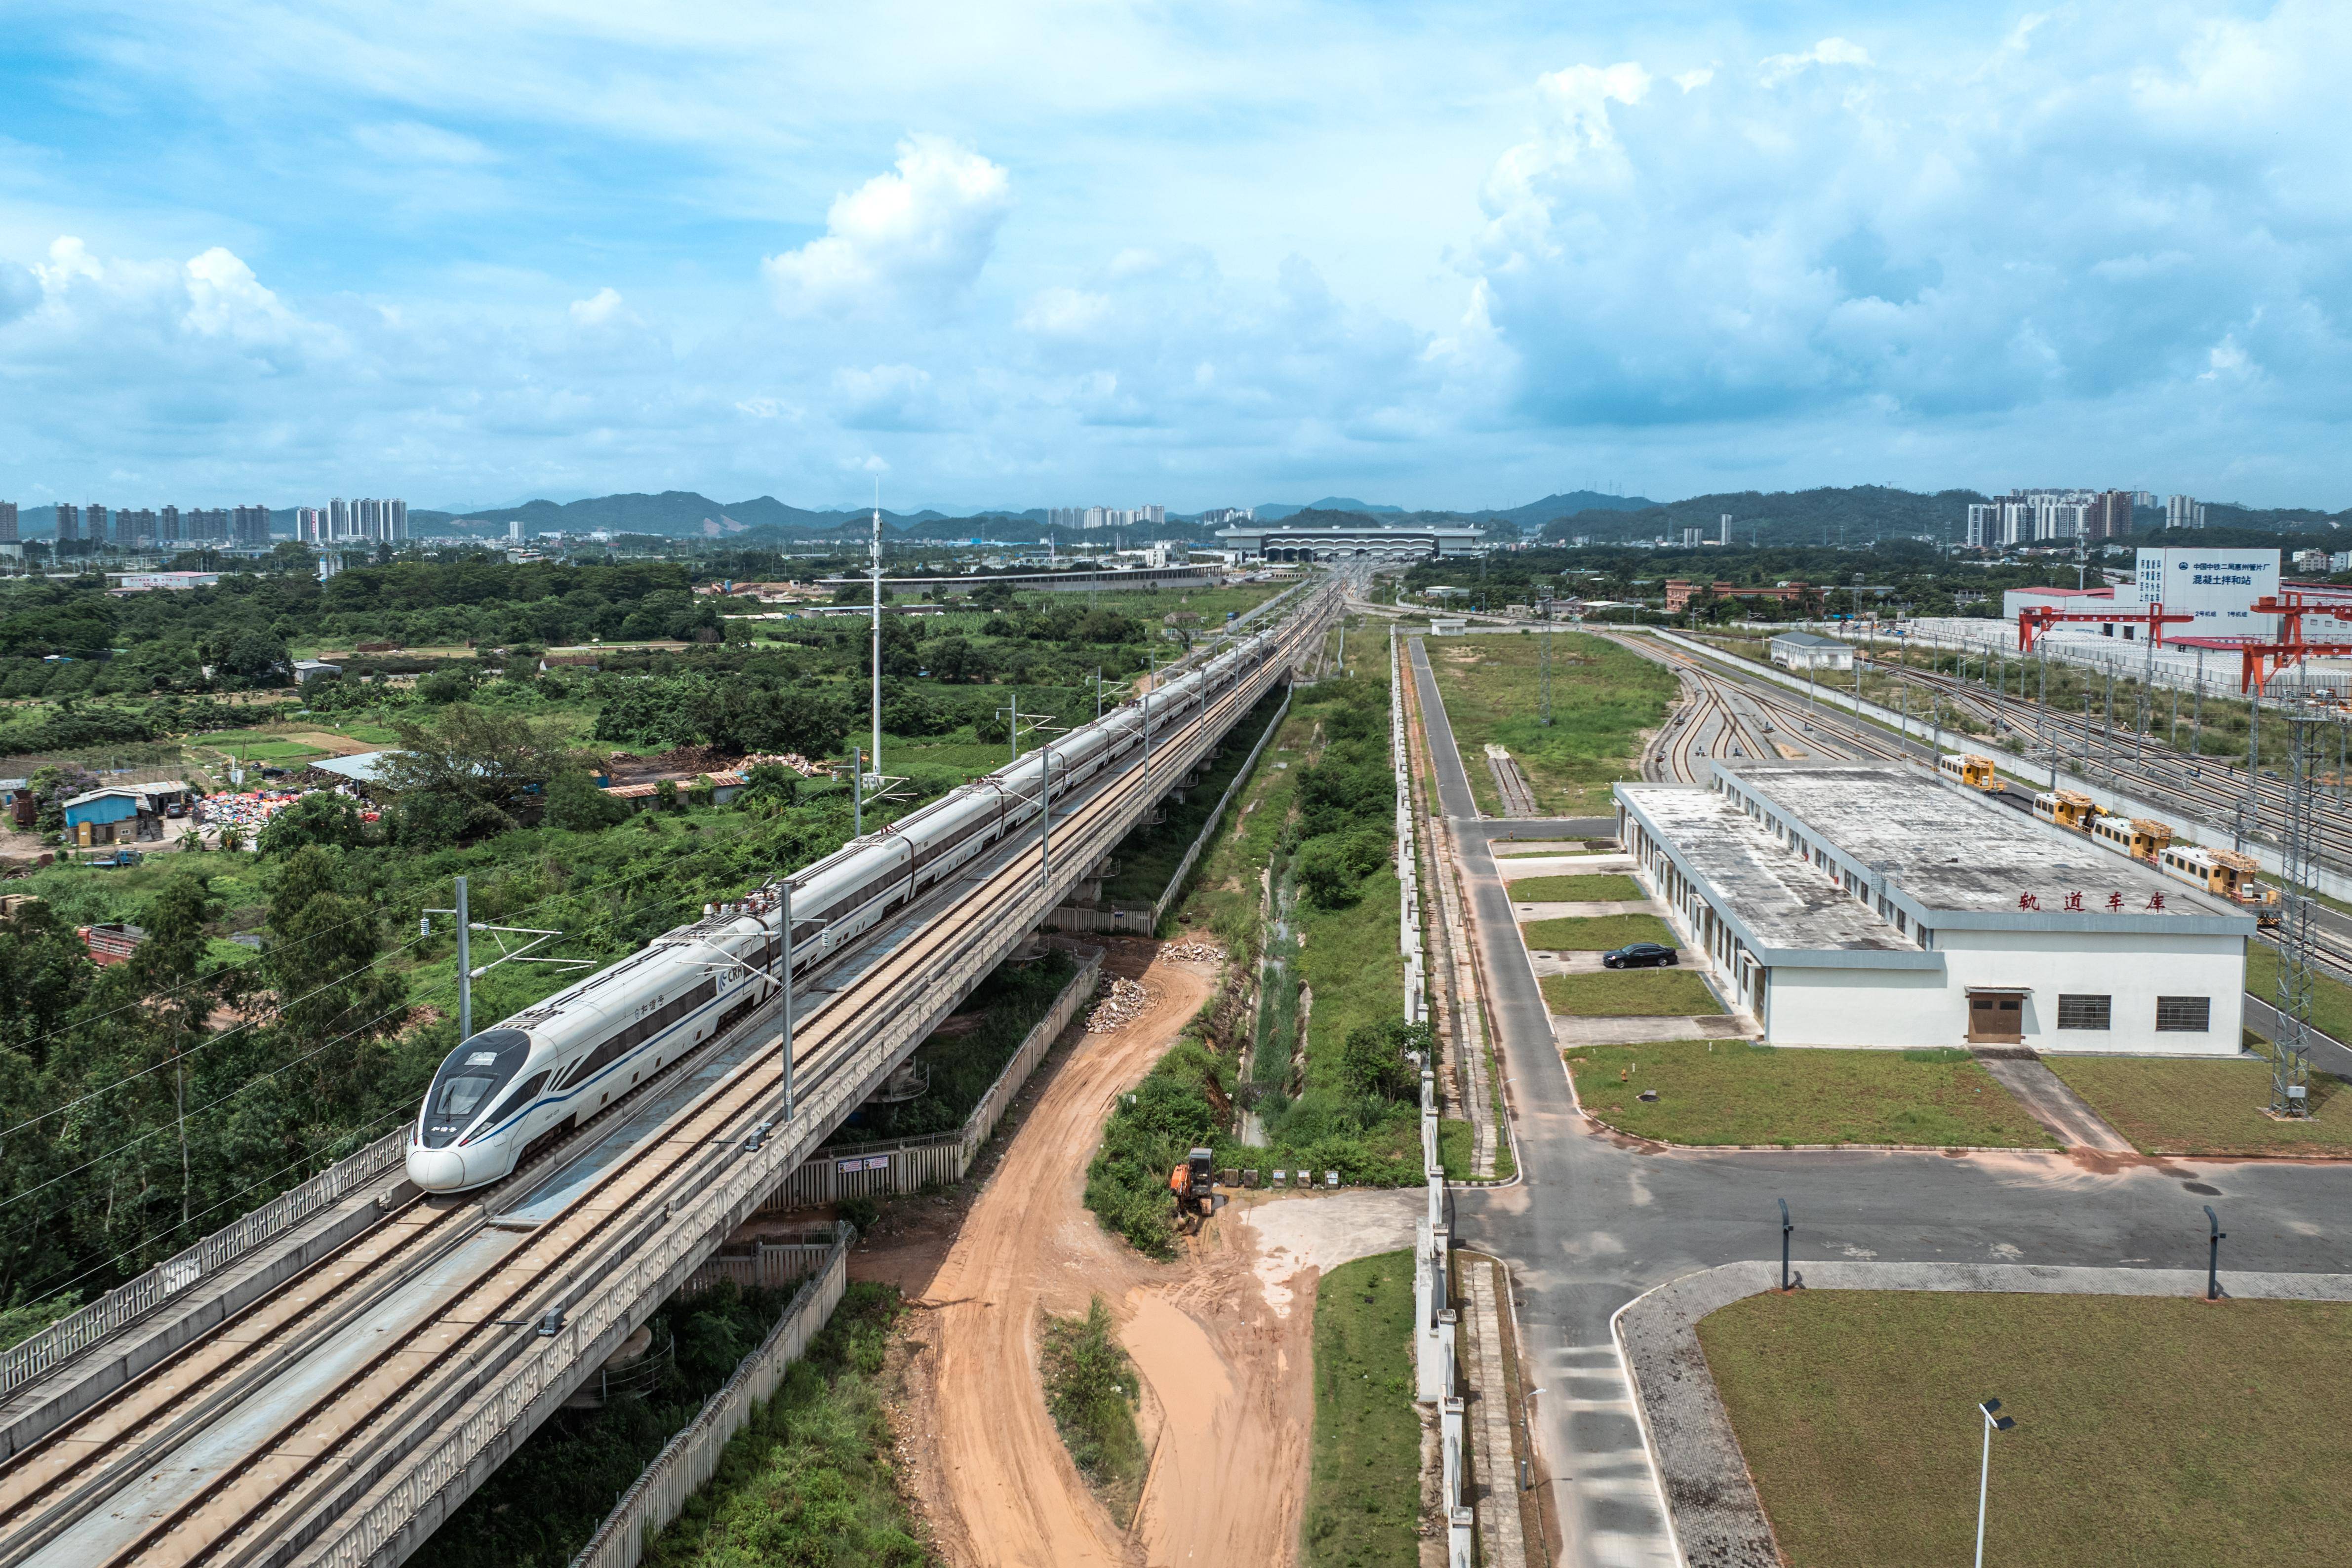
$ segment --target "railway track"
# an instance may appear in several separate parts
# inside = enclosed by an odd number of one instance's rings
[[[337,1524],[386,1488],[450,1422],[473,1418],[611,1275],[625,1274],[677,1211],[702,1202],[782,1121],[781,1038],[756,1014],[722,1038],[746,1051],[652,1136],[593,1163],[625,1131],[626,1100],[605,1138],[579,1140],[482,1196],[409,1198],[383,1222],[184,1347],[163,1364],[29,1444],[0,1481],[0,1565],[249,1564],[367,1560]],[[844,955],[826,974],[856,971],[830,992],[821,973],[795,1012],[794,1090],[803,1109],[843,1097],[916,996],[935,1001],[943,970],[1026,930],[1051,905],[1034,842],[1013,842],[890,924],[905,938],[858,967],[871,946]],[[1127,831],[1132,806],[1167,788],[1165,762],[1150,778],[1128,769],[1057,810],[1055,863],[1092,864]],[[1189,755],[1243,714],[1263,689],[1255,681],[1228,692],[1161,745],[1168,756]],[[518,1221],[516,1212],[585,1163],[593,1167],[551,1213]],[[1320,616],[1310,607],[1269,671],[1291,661]]]
[[[1612,640],[1675,670],[1685,693],[1684,702],[1657,734],[1642,760],[1645,779],[1696,784],[1707,781],[1709,762],[1716,758],[1790,760],[1807,758],[1894,760],[1907,755],[1896,740],[1863,723],[1768,688],[1759,688],[1690,653],[1649,638],[1612,636]]]

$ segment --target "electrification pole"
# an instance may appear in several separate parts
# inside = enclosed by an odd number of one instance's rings
[[[793,1007],[792,881],[786,878],[780,885],[780,915],[782,936],[782,1032],[783,1116],[788,1123],[793,1116],[794,1085]]]
[[[880,771],[880,721],[882,547],[877,481],[876,504],[871,518],[870,568],[872,589],[872,632],[870,685],[871,697],[871,768],[877,775]]]
[[[470,926],[467,877],[457,876],[455,880],[455,911],[457,926],[457,960],[459,985],[459,1041],[472,1038],[471,1010]]]

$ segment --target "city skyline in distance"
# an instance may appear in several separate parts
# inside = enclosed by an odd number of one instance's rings
[[[188,16],[103,5],[26,18],[0,75],[18,110],[0,172],[0,351],[18,418],[0,460],[0,492],[24,503],[373,491],[427,497],[584,497],[633,489],[855,498],[878,476],[908,510],[980,495],[1198,510],[1267,496],[1367,495],[1402,507],[1501,507],[1569,486],[1664,496],[1881,482],[1923,491],[2072,478],[2271,505],[2338,508],[2347,348],[2336,323],[2331,106],[2352,42],[2337,12],[2286,3],[2242,15],[2096,6],[2048,16],[1828,5],[1794,22],[1730,14],[1699,22],[1624,5],[1565,19],[1467,9],[1432,21],[1308,5],[1225,34],[1137,12],[1012,11],[971,51],[892,49],[859,17],[613,18],[594,10],[324,16],[283,27],[257,6]]]

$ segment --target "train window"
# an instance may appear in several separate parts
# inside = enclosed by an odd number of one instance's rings
[[[519,1072],[530,1051],[530,1037],[524,1030],[495,1028],[479,1033],[460,1044],[443,1063],[426,1094],[423,1139],[427,1147],[443,1147],[455,1139],[479,1109]]]
[[[2108,1030],[2111,1026],[2112,998],[2106,995],[2060,994],[2058,1007],[2057,1028],[2063,1030]]]
[[[2202,997],[2160,997],[2157,998],[2156,1030],[2159,1032],[2207,1032],[2210,1029],[2210,998]]]
[[[494,1125],[504,1121],[530,1102],[544,1085],[550,1075],[548,1071],[541,1071],[530,1077],[509,1095],[487,1120],[488,1124]]]

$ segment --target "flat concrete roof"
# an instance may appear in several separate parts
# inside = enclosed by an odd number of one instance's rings
[[[1762,824],[1720,791],[1684,785],[1627,783],[1616,785],[1616,793],[1639,816],[1689,877],[1710,887],[1721,900],[1747,944],[1766,964],[1784,962],[1791,953],[1828,951],[1855,956],[1866,967],[1937,967],[1940,962],[1866,906],[1830,882],[1825,871],[1800,858]]]
[[[1716,767],[1737,815],[1739,793],[1755,795],[1774,813],[1836,852],[1845,867],[1874,882],[1882,872],[1889,900],[1932,927],[2252,935],[2254,917],[2242,908],[2076,834],[1986,800],[1921,768],[1900,764],[1837,763],[1777,764],[1745,761]]]

